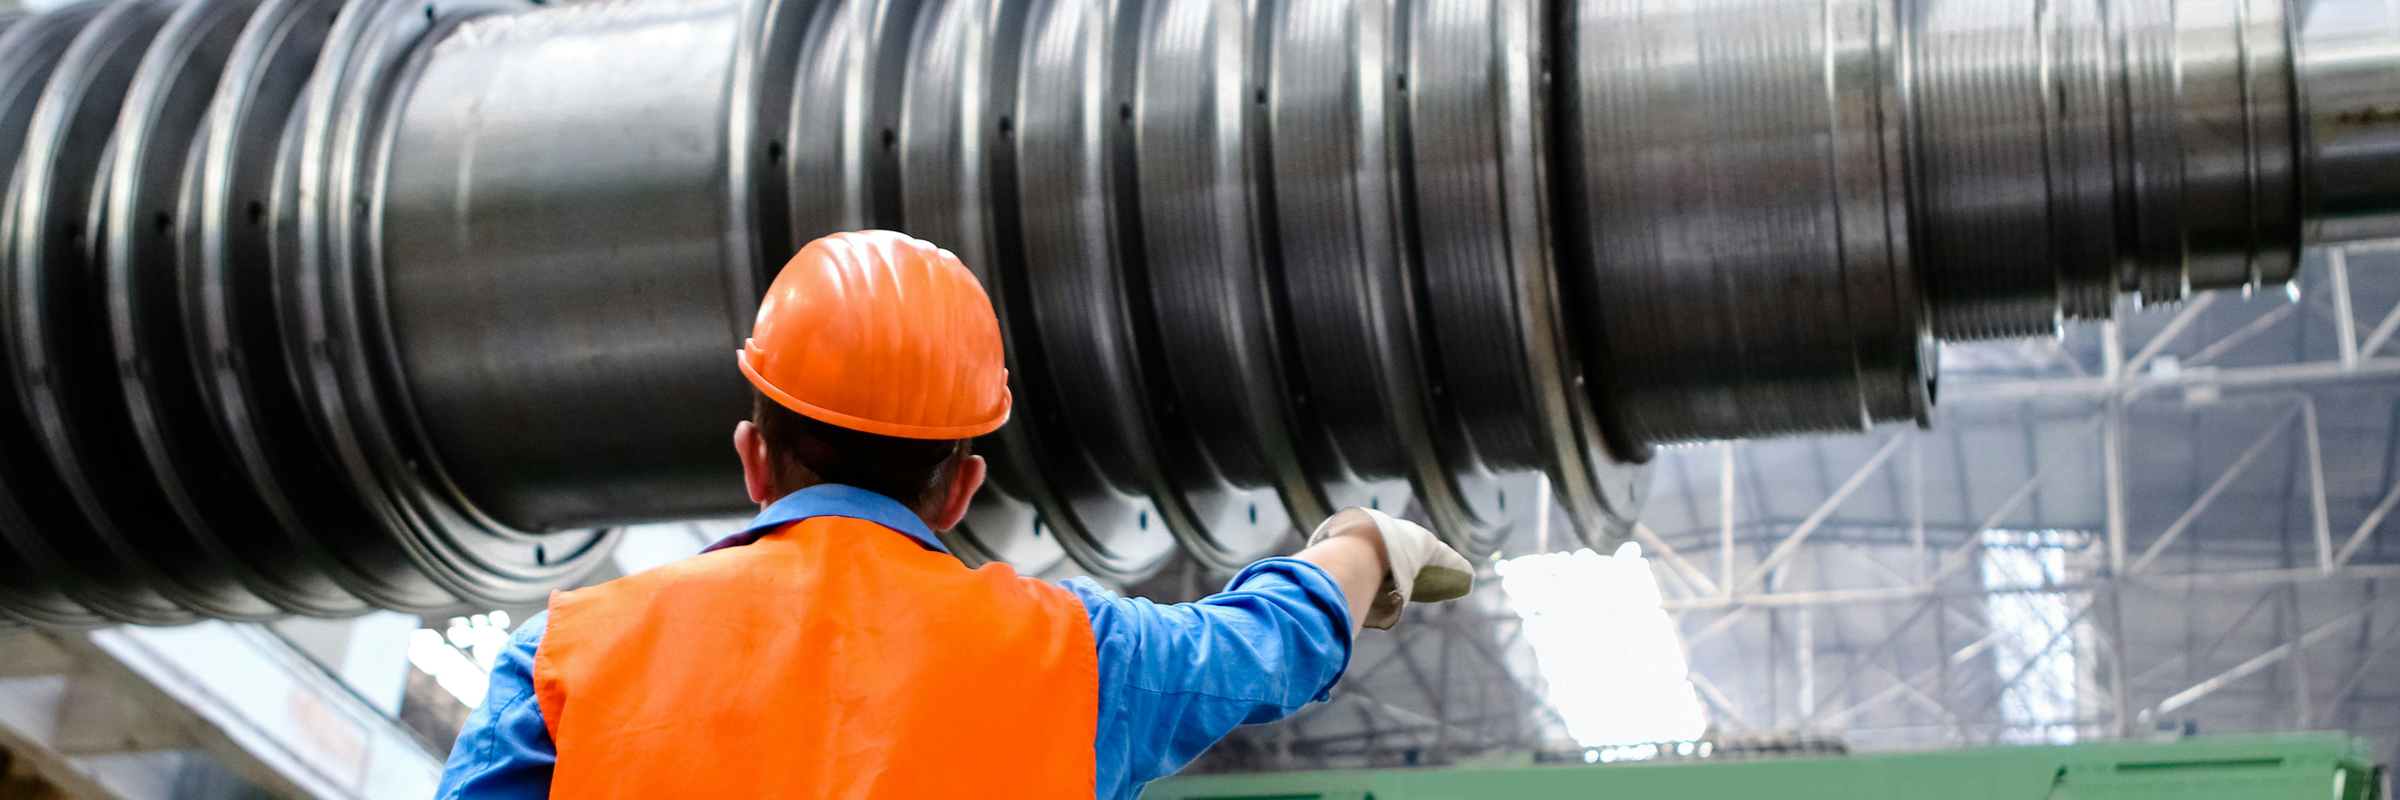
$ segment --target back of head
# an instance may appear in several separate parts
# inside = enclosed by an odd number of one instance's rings
[[[754,393],[752,421],[777,463],[779,495],[817,484],[842,484],[872,491],[894,499],[924,515],[940,503],[960,464],[971,451],[969,439],[912,439],[868,433],[826,423],[792,411],[762,393]]]
[[[740,368],[758,391],[752,419],[779,467],[777,489],[787,492],[818,483],[841,483],[882,493],[918,509],[936,499],[968,452],[967,439],[995,430],[1006,421],[1011,404],[997,319],[979,282],[953,254],[924,241],[886,230],[835,234],[811,242],[781,270],[762,301],[753,334],[739,355]]]

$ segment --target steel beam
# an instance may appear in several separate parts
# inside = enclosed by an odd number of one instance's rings
[[[2201,295],[2188,302],[2121,367],[2108,373],[2120,377],[2139,373],[2166,346],[2174,341],[2197,320],[2200,315],[2214,303],[2216,295]]]
[[[2355,367],[2361,355],[2361,348],[2357,333],[2346,248],[2335,246],[2326,249],[2336,327],[2338,362],[2347,367]]]
[[[1644,547],[1651,548],[1679,576],[1691,584],[1698,593],[1704,595],[1720,595],[1720,586],[1688,561],[1675,549],[1644,524],[1637,523],[1632,527],[1635,537]]]
[[[1732,586],[1731,592],[1737,596],[1765,580],[1770,572],[1788,560],[1826,520],[1882,466],[1895,454],[1906,441],[1905,436],[1891,436],[1886,439],[1881,447],[1847,479],[1746,576]]]
[[[2296,303],[2279,306],[2231,333],[2204,347],[2182,362],[2183,367],[2194,367],[2208,364],[2223,353],[2271,328],[2277,323],[2295,313],[2299,307]],[[2400,324],[2400,306],[2396,306],[2393,314],[2386,316],[2386,323]],[[2389,331],[2379,324],[2377,331],[2388,337]],[[2373,357],[2375,348],[2365,348],[2364,355]],[[2370,335],[2369,343],[2380,345],[2380,341]]]
[[[2255,441],[2157,538],[2144,551],[2126,570],[2130,573],[2144,572],[2168,546],[2175,542],[2226,489],[2273,443],[2283,427],[2308,408],[2304,403],[2267,427]]]
[[[2336,633],[2337,629],[2366,611],[2372,603],[2351,610],[2309,629],[2296,639],[2268,650],[2234,667],[2169,696],[2144,713],[2144,717],[2153,719],[2162,714],[2171,713],[2248,676],[2265,669]]]
[[[2395,482],[2341,546],[2332,561],[2331,567],[2346,566],[2359,549],[2364,546],[2370,537],[2400,501],[2400,482]]]

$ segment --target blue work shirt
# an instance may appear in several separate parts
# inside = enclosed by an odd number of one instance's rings
[[[1131,799],[1148,781],[1174,773],[1238,725],[1278,720],[1312,701],[1323,700],[1348,665],[1352,622],[1342,591],[1321,567],[1295,558],[1269,558],[1246,567],[1219,593],[1193,603],[1165,605],[1120,596],[1083,577],[1061,582],[1087,609],[1097,653],[1098,688],[1095,793],[1102,800]],[[548,797],[556,753],[533,690],[533,663],[547,623],[546,610],[524,621],[494,665],[484,703],[471,714],[452,751],[436,796],[439,800],[535,800]],[[872,522],[910,537],[926,549],[948,552],[918,516],[895,500],[850,486],[820,485],[789,494],[763,511],[747,529],[708,548],[739,547],[789,523],[817,516],[838,516]]]

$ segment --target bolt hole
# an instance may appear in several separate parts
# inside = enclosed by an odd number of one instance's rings
[[[1036,521],[1033,530],[1033,534],[1035,538],[1040,538],[1044,536],[1046,532],[1046,525],[1042,522]]]
[[[1130,103],[1120,103],[1119,109],[1119,117],[1121,122],[1129,123],[1132,119],[1133,113]]]
[[[547,559],[546,548],[541,545],[537,545],[534,552],[536,564],[540,566],[547,566],[548,562]]]
[[[1009,116],[1003,115],[998,120],[998,132],[1003,138],[1007,138],[1013,135],[1013,119]]]
[[[1400,92],[1404,92],[1408,91],[1408,79],[1406,73],[1400,73],[1395,75],[1396,83],[1396,87]]]
[[[1142,530],[1147,530],[1148,527],[1149,517],[1146,510],[1139,513],[1137,520],[1137,527]]]
[[[1370,508],[1376,510],[1380,510],[1380,498],[1370,498]]]
[[[434,6],[430,4],[424,8],[424,16],[428,21],[435,19],[436,14],[436,10]]]
[[[84,235],[84,231],[80,222],[68,222],[63,227],[64,233],[74,242],[79,243],[83,241]]]
[[[1257,504],[1253,503],[1248,506],[1248,512],[1249,522],[1254,525],[1258,523],[1258,508]]]
[[[162,211],[157,213],[154,217],[154,226],[157,231],[163,233],[168,231],[172,228],[173,220],[170,214]]]
[[[767,145],[766,154],[770,164],[780,164],[783,156],[783,146],[780,141],[771,140]]]
[[[263,222],[265,208],[262,202],[253,199],[246,206],[246,214],[249,221],[253,224],[259,224]]]
[[[1254,89],[1254,102],[1259,105],[1266,105],[1268,101],[1268,90],[1262,86]]]
[[[1497,505],[1499,510],[1505,511],[1507,507],[1506,502],[1506,494],[1504,489],[1497,492]]]
[[[896,132],[890,128],[884,128],[881,133],[881,139],[884,146],[887,150],[896,148]]]

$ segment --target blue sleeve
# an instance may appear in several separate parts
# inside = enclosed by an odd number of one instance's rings
[[[546,610],[527,619],[511,636],[508,645],[495,663],[483,704],[472,712],[453,747],[435,796],[439,800],[542,800],[549,795],[556,754],[532,686],[534,658],[547,624]]]
[[[1161,605],[1139,598],[1123,598],[1082,577],[1062,583],[1087,607],[1097,648],[1099,716],[1095,738],[1097,800],[1130,800],[1150,780],[1174,773],[1237,726],[1279,720],[1310,702],[1322,700],[1347,667],[1351,646],[1351,621],[1344,594],[1322,567],[1297,559],[1275,558],[1252,564],[1234,577],[1223,592],[1189,604]]]

